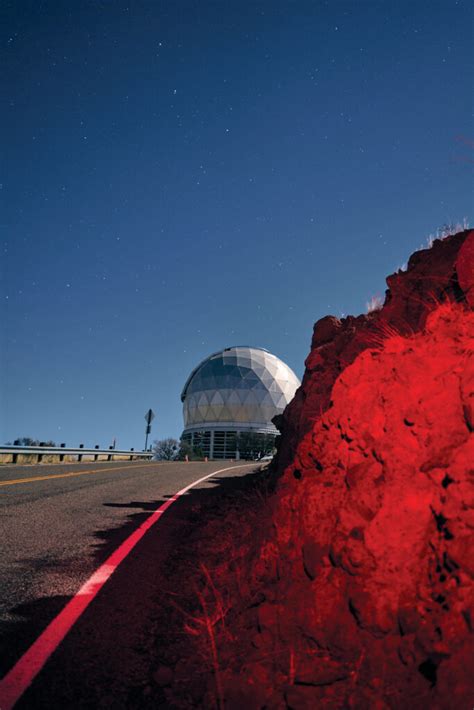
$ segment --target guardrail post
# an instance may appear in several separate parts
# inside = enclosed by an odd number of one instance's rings
[[[82,454],[80,454],[82,453],[78,454],[78,462],[81,462],[82,460]],[[80,444],[79,447],[80,449],[84,448],[84,444]]]
[[[98,461],[98,456],[100,455],[96,454],[94,456],[94,461]],[[100,448],[99,445],[95,445],[95,449],[99,449]]]
[[[39,463],[42,462],[43,458],[43,454],[41,453],[39,453],[37,458],[37,462]],[[43,447],[45,446],[45,442],[40,442],[39,446]]]
[[[63,462],[64,460],[64,454],[60,454],[59,457],[60,462]],[[60,446],[61,448],[65,448],[65,443],[61,443]]]
[[[111,454],[113,453],[109,454],[107,460],[109,461],[113,460],[113,454]],[[113,450],[113,446],[109,446],[109,450]]]

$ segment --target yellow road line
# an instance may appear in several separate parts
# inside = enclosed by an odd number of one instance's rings
[[[26,478],[9,480],[5,481],[0,481],[0,486],[12,485],[32,482],[60,478],[64,478],[77,476],[98,473],[98,472],[123,470],[137,466],[136,466],[132,465],[115,467],[111,467],[92,470],[63,473]],[[156,464],[147,463],[149,464],[144,464],[140,467],[156,465]]]

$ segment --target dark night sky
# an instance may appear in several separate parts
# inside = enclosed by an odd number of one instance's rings
[[[436,229],[467,217],[472,225],[472,168],[474,163],[472,17],[470,1],[235,2],[30,2],[16,0],[2,3],[3,133],[2,188],[2,367],[1,442],[21,436],[92,445],[143,446],[146,409],[156,410],[153,437],[178,436],[182,428],[180,390],[192,368],[211,352],[239,343],[266,347],[302,375],[314,321],[325,314],[359,314],[372,295],[384,293],[384,276],[396,270]]]

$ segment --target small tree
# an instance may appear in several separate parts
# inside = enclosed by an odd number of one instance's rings
[[[177,440],[172,438],[168,438],[161,440],[155,440],[153,445],[153,449],[155,456],[154,458],[158,460],[165,460],[169,461],[174,460],[177,458],[179,450],[179,444]]]
[[[199,460],[204,458],[204,454],[201,448],[197,446],[193,447],[190,442],[184,439],[181,439],[179,449],[177,456],[178,460],[184,461],[187,457],[189,461],[194,461]]]
[[[182,461],[186,460],[186,455],[190,461],[194,453],[191,444],[187,441],[181,439],[178,454],[178,460]]]

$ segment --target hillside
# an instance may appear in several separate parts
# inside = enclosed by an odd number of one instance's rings
[[[177,588],[186,575],[187,584],[176,592],[175,607],[182,611],[180,641],[173,642],[173,662],[166,666],[160,691],[172,707],[211,707],[309,710],[315,708],[465,708],[473,704],[474,618],[474,441],[474,232],[468,231],[434,242],[432,249],[416,252],[409,260],[407,271],[389,276],[385,305],[377,312],[341,320],[329,316],[316,323],[302,387],[279,421],[282,437],[275,469],[267,476],[223,501],[187,541],[192,550],[193,563],[180,564],[179,550],[171,583]]]

